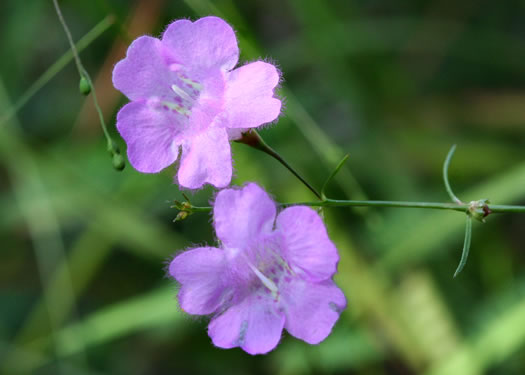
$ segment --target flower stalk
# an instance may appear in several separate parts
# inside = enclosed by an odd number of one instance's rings
[[[80,78],[79,85],[79,90],[81,94],[86,96],[92,93],[93,102],[100,120],[100,124],[107,141],[107,148],[112,158],[113,167],[118,171],[122,171],[125,167],[125,161],[120,152],[120,150],[112,138],[108,131],[101,108],[98,102],[95,89],[89,74],[83,65],[69,29],[63,16],[57,0],[53,0],[54,6],[58,17],[67,37]]]
[[[291,165],[287,162],[272,148],[264,141],[257,131],[253,130],[243,133],[242,138],[236,140],[236,142],[245,144],[258,150],[262,151],[271,156],[282,164],[286,168],[308,188],[321,202],[323,199],[322,195],[297,172]]]

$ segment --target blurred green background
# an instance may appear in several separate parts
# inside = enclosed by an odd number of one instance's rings
[[[491,215],[485,224],[474,223],[471,257],[464,271],[453,280],[463,241],[464,219],[463,213],[404,209],[325,209],[328,231],[342,254],[336,279],[350,301],[331,335],[320,346],[310,346],[285,334],[279,347],[268,355],[252,357],[237,349],[223,350],[213,347],[206,333],[207,320],[186,316],[177,308],[175,284],[166,277],[165,266],[177,250],[214,241],[209,214],[198,213],[176,224],[170,202],[183,196],[172,182],[173,166],[158,175],[141,175],[129,166],[121,173],[113,171],[91,99],[78,94],[78,75],[73,63],[52,66],[69,48],[51,1],[0,1],[0,374],[405,374],[460,375],[525,373],[525,261],[523,233],[525,214]],[[143,34],[158,36],[172,19],[217,15],[228,21],[238,33],[242,63],[261,58],[277,63],[285,78],[280,92],[287,104],[278,124],[260,131],[263,137],[318,188],[346,152],[351,158],[327,191],[332,198],[448,201],[441,178],[441,166],[451,144],[459,144],[449,173],[456,194],[465,201],[486,198],[497,204],[525,204],[525,1],[324,1],[320,0],[212,1],[121,0],[61,1],[62,10],[76,41],[88,33],[81,56],[94,81],[105,116],[121,147],[126,147],[114,130],[115,114],[127,100],[111,86],[111,71],[133,38]],[[233,144],[237,185],[256,180],[281,203],[315,198],[273,158],[240,144]],[[205,206],[215,191],[208,188],[190,194],[193,204]]]

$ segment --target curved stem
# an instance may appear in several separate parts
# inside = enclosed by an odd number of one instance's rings
[[[458,266],[453,276],[454,278],[462,271],[465,266],[467,262],[468,257],[471,244],[472,232],[472,217],[468,215],[467,214],[465,235],[464,244],[460,261]]]
[[[271,156],[281,163],[285,167],[307,187],[318,199],[322,201],[323,199],[320,193],[305,180],[299,173],[278,154],[275,150],[268,145],[256,131],[253,129],[245,133],[244,132],[241,139],[237,140],[237,142],[242,143],[264,152]]]
[[[463,203],[462,202],[454,193],[449,182],[448,175],[448,170],[451,160],[456,148],[456,145],[453,145],[448,153],[445,161],[443,167],[443,177],[446,190],[452,200],[453,201],[459,204]]]

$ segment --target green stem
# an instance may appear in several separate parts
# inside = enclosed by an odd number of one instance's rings
[[[323,199],[320,193],[305,180],[299,173],[278,154],[275,150],[268,145],[256,131],[253,129],[245,133],[243,133],[243,137],[236,142],[242,143],[266,153],[274,158],[278,161],[285,167],[307,187],[318,199],[322,201]]]
[[[0,126],[7,122],[41,89],[65,67],[73,58],[73,53],[71,49],[65,53],[51,66],[30,86],[2,116],[0,119]],[[114,16],[108,16],[101,21],[95,26],[77,42],[76,47],[78,52],[82,51],[103,33],[114,23]]]
[[[56,12],[63,27],[70,45],[77,68],[78,71],[82,78],[82,75],[85,70],[83,66],[79,57],[79,55],[75,47],[71,33],[66,23],[59,6],[57,0],[53,0]]]
[[[525,212],[525,206],[505,205],[487,205],[491,212],[492,213],[521,213]]]
[[[372,200],[364,201],[327,199],[321,202],[303,202],[287,204],[281,204],[284,206],[298,205],[332,207],[383,207],[406,208],[438,209],[443,210],[450,210],[462,212],[467,212],[470,204],[460,203],[421,202],[399,201],[376,201]],[[487,205],[491,213],[525,213],[525,206],[511,205]]]
[[[393,201],[371,200],[364,201],[358,200],[344,200],[328,199],[321,202],[303,202],[284,204],[284,206],[300,205],[330,207],[384,207],[407,208],[439,209],[444,210],[451,210],[465,212],[468,208],[467,204],[446,203],[432,202],[421,202],[399,201]]]
[[[434,209],[459,211],[460,212],[468,212],[469,204],[444,203],[434,202],[420,202],[398,201],[378,201],[370,200],[366,201],[326,199],[321,201],[286,203],[281,203],[280,206],[284,207],[300,205],[314,207],[384,207],[407,208]],[[501,205],[488,205],[488,207],[492,213],[525,213],[525,206]],[[207,212],[212,210],[212,207],[200,207],[192,206],[190,210],[193,212]]]
[[[113,159],[113,164],[116,170],[121,170],[124,168],[123,163],[123,159],[120,158],[120,151],[108,131],[102,111],[97,100],[96,91],[91,78],[89,74],[84,67],[74,43],[71,33],[66,23],[59,6],[57,0],[53,0],[56,12],[65,32],[70,45],[81,81],[84,78],[88,83],[91,90],[94,106],[97,112],[102,129],[107,141],[109,151]]]

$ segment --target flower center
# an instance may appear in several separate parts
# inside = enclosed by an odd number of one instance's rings
[[[260,271],[256,268],[250,263],[248,263],[248,264],[250,268],[256,275],[263,284],[272,294],[276,299],[278,292],[278,288],[274,281],[268,278]]]
[[[162,100],[161,103],[164,107],[180,114],[187,118],[189,118],[191,114],[191,110],[198,98],[203,88],[202,84],[190,78],[184,73],[177,72],[174,80],[175,82],[170,86],[175,96],[169,100]]]
[[[260,250],[255,257],[255,265],[250,262],[250,260],[246,259],[247,265],[260,282],[259,290],[264,293],[270,294],[275,301],[278,301],[280,296],[279,287],[284,283],[289,283],[295,275],[293,271],[288,264],[279,253],[266,244],[265,249]]]

